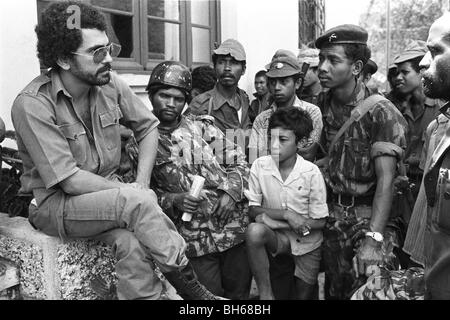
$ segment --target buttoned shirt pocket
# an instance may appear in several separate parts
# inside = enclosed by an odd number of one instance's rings
[[[87,137],[86,132],[81,122],[77,122],[72,124],[64,124],[58,126],[64,136],[67,140],[72,154],[77,163],[77,166],[81,167],[85,162],[87,158],[87,151],[89,142]]]
[[[104,141],[106,148],[110,151],[120,147],[121,143],[120,135],[119,122],[123,115],[122,114],[118,106],[103,113],[99,115],[101,124]]]

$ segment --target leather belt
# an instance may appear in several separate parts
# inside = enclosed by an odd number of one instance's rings
[[[374,195],[362,196],[354,196],[342,194],[334,194],[333,192],[332,197],[333,204],[346,208],[356,207],[359,206],[372,206],[373,200]]]

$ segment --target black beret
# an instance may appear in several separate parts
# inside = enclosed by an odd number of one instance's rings
[[[364,67],[364,69],[367,73],[371,74],[375,74],[377,72],[378,68],[377,64],[373,61],[374,60],[369,59]]]
[[[332,28],[328,30],[315,41],[316,48],[320,49],[325,44],[362,44],[367,45],[368,35],[367,31],[361,27],[356,25],[346,24]]]

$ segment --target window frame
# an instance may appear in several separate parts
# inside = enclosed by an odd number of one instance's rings
[[[209,25],[196,24],[191,22],[191,2],[196,0],[178,0],[179,6],[179,21],[171,19],[149,15],[147,10],[148,8],[147,0],[132,0],[132,12],[128,12],[110,8],[93,5],[103,13],[114,13],[128,16],[132,16],[133,53],[135,57],[125,58],[114,58],[113,64],[113,68],[119,73],[150,74],[154,67],[164,60],[148,58],[148,18],[156,21],[167,22],[179,25],[179,34],[180,62],[193,68],[203,64],[212,64],[211,52],[214,48],[215,43],[221,43],[220,35],[221,31],[220,26],[221,21],[220,0],[208,0],[209,8]],[[210,56],[209,61],[193,61],[193,38],[192,34],[193,28],[205,29],[209,31],[209,40]],[[66,0],[35,0],[38,2],[45,2],[64,1]],[[90,3],[90,0],[82,0],[83,2]],[[36,13],[40,16],[40,11]]]

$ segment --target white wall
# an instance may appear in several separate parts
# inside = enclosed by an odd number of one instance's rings
[[[13,1],[0,1],[0,103],[0,116],[4,121],[8,130],[13,130],[10,114],[11,105],[19,92],[33,79],[40,74],[39,62],[36,56],[36,38],[34,30],[37,23],[37,14],[36,1],[24,0],[17,0]]]
[[[239,87],[247,91],[251,99],[254,88],[253,82],[255,73],[264,68],[265,65],[269,63],[275,51],[282,48],[290,50],[297,54],[298,50],[298,0],[221,0],[221,39],[223,41],[229,38],[233,38],[242,43],[245,49],[247,58],[247,70],[245,75],[240,80]]]
[[[254,91],[253,81],[255,73],[260,70],[268,63],[276,50],[281,48],[291,50],[296,54],[298,49],[298,0],[221,0],[221,37],[223,41],[229,38],[235,38],[243,44],[247,55],[247,70],[245,75],[241,78],[240,87],[247,91],[251,99]],[[8,129],[13,129],[10,117],[10,109],[13,101],[18,93],[35,77],[39,74],[39,64],[36,54],[36,38],[34,30],[37,23],[37,15],[36,0],[16,0],[14,1],[0,1],[0,114]],[[149,105],[146,95],[143,91],[148,81],[148,76],[125,74],[123,76],[145,103]]]

